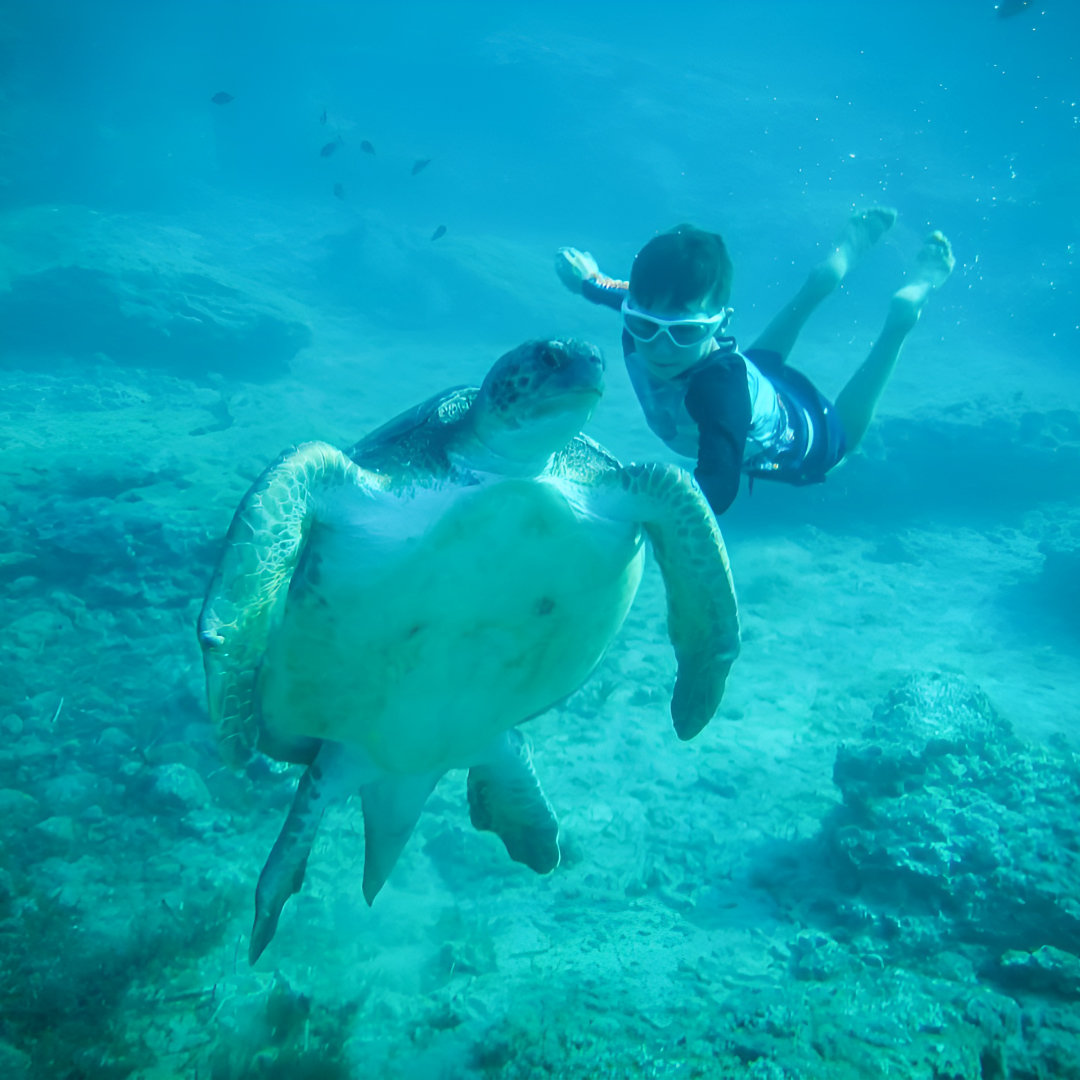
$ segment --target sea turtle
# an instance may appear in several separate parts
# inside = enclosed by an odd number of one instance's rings
[[[670,710],[680,738],[694,737],[714,714],[739,645],[736,604],[725,547],[711,510],[689,474],[673,465],[623,465],[580,431],[602,394],[603,360],[594,347],[573,341],[534,341],[512,350],[497,361],[480,387],[454,387],[407,411],[344,452],[323,442],[307,442],[284,453],[254,482],[236,513],[199,619],[210,709],[227,760],[243,764],[256,750],[276,760],[307,765],[287,819],[259,878],[249,958],[254,964],[275,933],[282,906],[301,885],[311,844],[328,802],[360,791],[365,829],[364,896],[370,904],[386,880],[438,779],[451,768],[468,768],[467,797],[474,826],[497,833],[511,857],[544,874],[560,862],[557,821],[533,771],[529,743],[515,727],[572,694],[596,667],[631,607],[640,580],[647,532],[667,588],[669,633],[679,666]]]

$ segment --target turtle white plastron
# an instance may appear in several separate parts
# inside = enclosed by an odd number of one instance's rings
[[[670,711],[680,738],[694,737],[715,713],[740,642],[736,602],[722,537],[710,509],[688,473],[672,465],[623,465],[580,432],[602,393],[603,362],[595,348],[578,342],[538,341],[524,344],[499,359],[480,386],[448,389],[378,429],[346,452],[316,441],[287,451],[252,485],[235,514],[199,620],[211,715],[227,760],[240,765],[258,751],[273,759],[307,765],[285,823],[259,879],[249,957],[253,964],[271,941],[284,903],[300,886],[319,821],[331,800],[360,793],[365,827],[364,896],[371,903],[395,864],[437,780],[450,769],[467,768],[471,822],[500,836],[511,857],[544,874],[559,865],[558,825],[533,770],[529,744],[516,728],[576,691],[594,669],[623,623],[639,585],[648,534],[667,589],[669,634],[679,665]]]

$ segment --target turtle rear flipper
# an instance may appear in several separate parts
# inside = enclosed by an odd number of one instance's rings
[[[197,624],[204,659],[210,716],[218,732],[223,755],[234,767],[247,763],[258,741],[257,699],[260,667],[272,629],[277,625],[292,580],[321,507],[331,505],[334,493],[346,488],[375,492],[384,486],[380,478],[355,466],[341,451],[323,442],[308,442],[283,453],[251,486],[234,516]]]
[[[260,875],[256,891],[256,911],[249,948],[249,963],[254,964],[273,938],[285,903],[302,888],[308,857],[324,813],[331,804],[348,796],[372,781],[380,772],[364,752],[356,748],[345,748],[335,743],[324,743],[315,759],[301,777],[290,811]]]
[[[471,821],[478,830],[495,832],[503,842],[510,857],[541,874],[554,870],[560,863],[557,820],[533,770],[529,740],[514,727],[503,734],[492,749],[489,760],[470,769],[467,787]]]
[[[283,907],[289,898],[301,889],[308,859],[318,828],[329,802],[320,790],[318,766],[314,762],[301,778],[287,818],[260,875],[256,890],[255,906],[256,910],[249,946],[249,963],[254,965],[274,937]]]

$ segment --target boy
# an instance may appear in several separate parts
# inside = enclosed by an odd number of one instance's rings
[[[896,211],[875,206],[851,216],[831,253],[811,271],[803,287],[743,354],[725,332],[730,320],[731,262],[721,237],[684,224],[647,242],[635,258],[629,282],[604,277],[592,256],[571,247],[558,250],[556,272],[567,287],[593,301],[622,311],[624,360],[650,428],[676,453],[697,460],[694,476],[717,516],[727,510],[738,492],[741,473],[799,485],[818,482],[860,443],[897,361],[904,339],[914,327],[930,294],[947,279],[955,263],[948,240],[939,232],[932,233],[921,250],[910,282],[894,294],[880,337],[833,404],[786,362],[797,336],[816,307],[839,285],[853,265],[895,222]]]

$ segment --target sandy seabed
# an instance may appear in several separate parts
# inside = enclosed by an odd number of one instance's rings
[[[264,769],[237,776],[221,767],[205,712],[194,622],[219,540],[244,489],[280,448],[315,435],[343,445],[441,385],[478,379],[494,353],[449,378],[465,348],[431,349],[406,388],[400,379],[410,342],[372,343],[348,376],[317,348],[268,381],[122,365],[106,357],[6,365],[0,372],[2,523],[13,542],[1,557],[4,688],[1,692],[0,1073],[7,1077],[504,1077],[1023,1078],[1080,1076],[1080,841],[1075,827],[1078,600],[1080,593],[1080,414],[1009,395],[882,414],[865,451],[821,487],[800,492],[760,485],[722,522],[740,598],[745,643],[718,716],[694,742],[678,743],[667,712],[674,669],[655,564],[617,642],[587,685],[562,707],[529,724],[537,771],[560,820],[563,864],[543,879],[509,860],[497,840],[470,827],[461,772],[441,781],[389,882],[370,910],[360,894],[363,830],[357,805],[331,811],[273,944],[253,970],[245,963],[255,881],[290,801],[295,774]],[[960,740],[913,743],[892,793],[878,790],[873,812],[856,821],[833,771],[842,747],[872,759],[892,702],[914,676],[980,688],[1008,732],[996,750]],[[660,456],[640,424],[618,371],[593,433],[622,454]],[[1030,896],[1042,915],[1027,921],[1013,910],[1026,857],[1046,870]],[[888,818],[889,799],[924,795],[960,821],[933,833],[932,801]],[[890,836],[871,857],[864,848],[876,828]],[[934,841],[919,878],[910,860]]]

